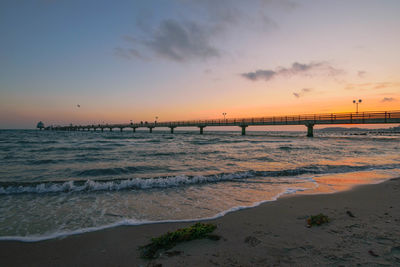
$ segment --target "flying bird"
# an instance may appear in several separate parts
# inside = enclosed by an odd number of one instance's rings
[[[80,108],[80,106],[81,105],[77,104],[77,107]]]

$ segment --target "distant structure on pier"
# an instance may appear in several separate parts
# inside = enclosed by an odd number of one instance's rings
[[[41,121],[38,122],[36,127],[40,130],[41,130],[45,127],[43,122]]]

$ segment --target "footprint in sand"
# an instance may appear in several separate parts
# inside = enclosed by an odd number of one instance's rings
[[[247,236],[244,241],[246,243],[252,247],[254,247],[261,243],[261,241],[255,237],[253,236]]]

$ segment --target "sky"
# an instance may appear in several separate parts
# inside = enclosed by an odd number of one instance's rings
[[[227,118],[338,112],[355,112],[354,99],[361,99],[360,111],[400,110],[400,0],[256,0],[243,1],[227,0],[120,0],[116,1],[94,0],[1,0],[0,6],[0,128],[34,128],[39,120],[48,125],[107,123],[121,123],[133,121],[161,121],[222,118],[225,112]]]

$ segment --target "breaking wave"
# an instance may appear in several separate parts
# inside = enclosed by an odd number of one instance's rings
[[[231,173],[225,173],[203,176],[193,176],[181,175],[168,177],[148,178],[117,179],[109,180],[91,180],[59,181],[40,182],[34,183],[24,182],[0,182],[0,195],[4,195],[28,193],[35,193],[39,194],[46,193],[71,192],[92,191],[114,191],[130,189],[139,189],[166,188],[183,186],[188,185],[214,183],[230,181],[240,181],[246,179],[258,177],[290,177],[295,179],[297,175],[314,174],[344,173],[360,171],[390,169],[400,168],[400,164],[386,164],[384,165],[365,165],[361,166],[339,165],[312,165],[291,169],[275,171],[247,171]]]

